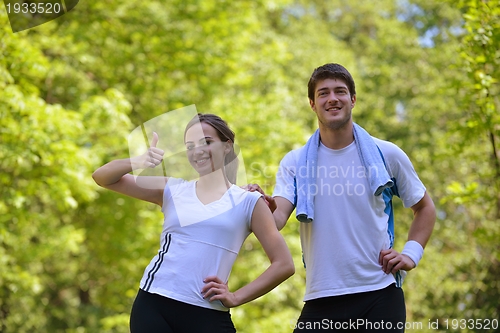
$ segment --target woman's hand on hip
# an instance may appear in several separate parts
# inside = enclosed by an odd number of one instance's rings
[[[205,286],[203,287],[201,292],[204,298],[209,300],[210,302],[218,300],[221,301],[224,306],[228,308],[234,307],[239,305],[235,296],[234,293],[230,292],[226,283],[225,283],[220,279],[216,276],[209,276],[204,280]]]

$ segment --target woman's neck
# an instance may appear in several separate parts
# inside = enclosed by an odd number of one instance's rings
[[[201,192],[212,192],[216,193],[221,192],[225,192],[231,185],[222,169],[219,169],[209,174],[201,176],[197,182],[197,190]]]
[[[218,200],[221,199],[231,186],[224,173],[224,172],[218,170],[207,175],[200,177],[196,184],[195,190],[199,201],[206,205]]]

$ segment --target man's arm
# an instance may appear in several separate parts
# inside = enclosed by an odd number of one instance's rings
[[[272,197],[266,194],[262,188],[257,184],[249,184],[241,188],[251,192],[258,192],[262,194],[267,205],[273,214],[276,225],[280,231],[286,224],[290,216],[294,209],[293,204],[288,200],[280,196]]]
[[[436,218],[436,213],[434,204],[432,200],[429,195],[425,193],[423,198],[419,202],[413,206],[411,208],[414,214],[414,218],[410,228],[408,236],[408,240],[412,240],[417,241],[424,249],[432,233],[434,226]]]
[[[276,208],[273,213],[273,214],[277,228],[280,230],[285,226],[290,216],[294,209],[294,207],[292,203],[286,199],[278,196],[271,199],[274,200],[276,204]]]
[[[408,234],[408,242],[415,241],[424,249],[432,233],[436,218],[436,214],[434,204],[429,195],[425,193],[422,199],[417,203],[411,207],[415,215]],[[380,251],[379,262],[382,266],[383,271],[388,274],[397,272],[399,270],[411,270],[417,265],[409,256],[398,252],[393,249]]]

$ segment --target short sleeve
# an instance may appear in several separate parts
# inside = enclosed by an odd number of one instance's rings
[[[162,212],[166,213],[165,212],[164,210],[167,205],[167,203],[172,197],[172,193],[173,193],[182,185],[184,185],[189,182],[181,178],[179,178],[169,177],[163,191],[163,199]]]
[[[276,183],[273,194],[273,197],[282,197],[288,200],[295,206],[296,202],[296,190],[295,177],[297,169],[297,164],[300,148],[287,153],[280,163],[276,177]]]
[[[376,142],[380,148],[388,165],[388,169],[391,177],[396,179],[396,184],[398,193],[403,203],[404,207],[408,208],[413,206],[421,200],[426,192],[426,188],[419,178],[409,158],[405,152],[395,144],[385,141],[377,139]]]
[[[248,230],[251,230],[251,223],[253,212],[258,201],[262,196],[263,195],[258,192],[246,192],[246,204],[247,224]]]

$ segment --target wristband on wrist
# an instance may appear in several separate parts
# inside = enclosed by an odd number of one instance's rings
[[[411,240],[407,242],[406,243],[401,253],[402,254],[406,255],[415,263],[415,267],[417,266],[419,262],[423,255],[424,249],[417,241]]]

